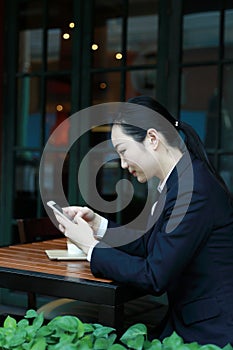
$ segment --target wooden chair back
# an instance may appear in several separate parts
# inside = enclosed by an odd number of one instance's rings
[[[37,218],[17,219],[18,230],[19,232],[19,237],[20,243],[26,243],[50,239],[53,238],[64,237],[64,236],[48,217],[40,217],[42,218]]]

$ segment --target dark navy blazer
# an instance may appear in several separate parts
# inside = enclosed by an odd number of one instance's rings
[[[112,233],[107,231],[102,241],[96,245],[93,251],[91,261],[91,270],[94,275],[113,279],[119,282],[147,290],[149,294],[160,295],[167,291],[169,306],[169,318],[161,338],[168,336],[175,330],[187,342],[197,341],[201,344],[213,343],[222,347],[228,343],[233,344],[233,209],[228,195],[202,162],[193,157],[189,158],[186,152],[170,175],[160,196],[153,216],[149,221],[149,226],[153,225],[144,235],[133,242],[115,248],[111,248]],[[119,227],[119,236],[128,234],[127,230]]]

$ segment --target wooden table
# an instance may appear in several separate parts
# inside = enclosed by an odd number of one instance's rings
[[[106,279],[95,278],[90,271],[90,263],[86,261],[61,261],[49,260],[45,253],[45,249],[66,249],[66,239],[63,238],[40,242],[15,245],[0,248],[0,287],[28,292],[29,291],[45,295],[59,297],[63,297],[100,304],[99,318],[98,322],[104,325],[108,325],[115,328],[120,332],[123,327],[124,305],[125,302],[136,298],[142,295],[142,292],[116,283]]]

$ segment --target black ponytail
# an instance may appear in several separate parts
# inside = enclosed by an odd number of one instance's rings
[[[212,163],[211,163],[205,150],[205,148],[202,141],[199,136],[193,128],[188,124],[184,122],[179,121],[178,125],[178,129],[182,131],[184,134],[185,138],[185,142],[187,149],[199,159],[203,161],[205,163],[209,170],[215,177],[225,190],[230,196],[232,199],[232,196],[224,180],[223,179],[216,170]]]

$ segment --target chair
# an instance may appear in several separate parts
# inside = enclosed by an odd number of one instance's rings
[[[29,243],[35,241],[50,239],[60,237],[65,237],[52,222],[48,217],[42,217],[40,218],[18,219],[17,220],[17,221],[19,236],[20,243]]]
[[[140,322],[146,324],[148,329],[148,333],[153,333],[153,335],[159,334],[163,324],[167,311],[167,307],[166,303],[160,303],[154,296],[148,295],[126,303],[125,304],[125,329],[131,325]],[[47,303],[41,306],[37,311],[44,313],[44,317],[47,321],[55,317],[55,316],[67,314],[71,315],[75,315],[80,318],[83,322],[96,323],[98,320],[99,306],[95,304],[66,298],[60,298]],[[50,220],[47,216],[46,218],[19,219],[17,220],[20,243],[24,243],[54,238],[57,237],[65,237],[61,233]],[[28,292],[28,308],[37,309],[35,293]]]
[[[42,217],[40,218],[33,218],[21,219],[17,219],[18,230],[19,234],[19,239],[20,243],[30,243],[36,241],[40,241],[54,238],[65,237],[52,222],[48,217]],[[36,298],[36,294],[32,292],[28,292],[27,295],[28,296],[27,305],[28,309],[36,309],[37,307]]]

